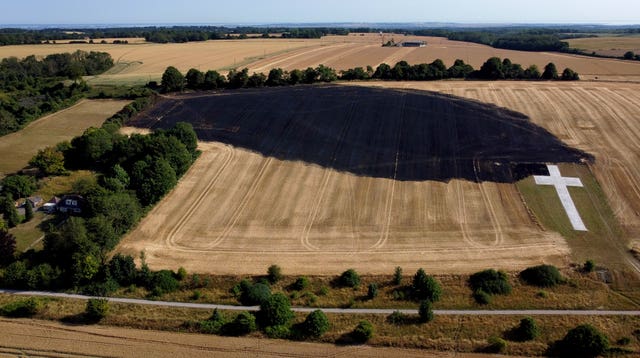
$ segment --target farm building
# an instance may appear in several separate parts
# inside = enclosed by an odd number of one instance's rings
[[[402,47],[426,47],[426,42],[424,41],[404,41],[406,42],[402,42]]]
[[[84,205],[84,201],[85,201],[83,197],[79,195],[67,195],[62,197],[62,198],[58,204],[58,211],[65,213],[70,213],[77,214],[81,213]]]

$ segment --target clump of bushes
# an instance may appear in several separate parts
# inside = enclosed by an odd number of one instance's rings
[[[511,335],[512,339],[516,341],[528,341],[532,340],[536,338],[540,335],[540,330],[536,323],[534,319],[530,317],[526,317],[521,320],[519,325],[512,330]]]
[[[440,298],[442,291],[440,284],[436,281],[434,277],[427,275],[421,267],[414,276],[411,288],[413,297],[418,300],[428,300],[432,302],[437,302]]]
[[[564,282],[564,280],[558,269],[552,265],[541,265],[532,267],[526,269],[520,273],[520,278],[528,284],[540,287],[552,287],[556,285]]]
[[[269,267],[267,271],[267,278],[269,282],[273,284],[276,283],[282,279],[283,275],[280,266],[274,264]]]
[[[306,319],[301,325],[300,330],[302,335],[306,337],[318,338],[328,331],[330,327],[330,323],[325,313],[320,310],[316,310],[307,315]]]
[[[7,304],[0,308],[0,315],[8,317],[17,318],[24,318],[31,317],[35,315],[39,312],[42,307],[41,301],[37,299],[32,297],[24,300],[15,301]]]
[[[605,354],[609,348],[609,342],[608,338],[594,327],[588,324],[583,324],[571,329],[562,340],[556,342],[551,348],[551,353],[556,356],[567,357],[595,357]]]
[[[231,289],[231,293],[236,297],[241,304],[248,306],[258,305],[265,301],[271,297],[271,292],[270,288],[267,284],[263,283],[258,283],[252,284],[248,279],[244,279],[236,285]]]
[[[492,269],[481,271],[470,276],[468,283],[474,292],[473,296],[477,303],[482,304],[489,304],[491,299],[489,295],[497,294],[506,295],[510,293],[512,289],[507,277],[506,273]]]
[[[295,282],[292,284],[292,288],[295,290],[299,291],[303,290],[309,286],[309,280],[306,276],[302,276],[298,278],[297,278]]]

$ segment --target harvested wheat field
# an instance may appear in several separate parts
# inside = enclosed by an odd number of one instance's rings
[[[226,73],[229,69],[247,67],[253,72],[267,73],[272,68],[278,67],[288,70],[315,67],[322,64],[341,70],[355,67],[376,66],[384,62],[392,65],[404,59],[412,64],[431,62],[440,57],[448,67],[458,58],[478,68],[490,57],[510,58],[514,62],[527,66],[535,64],[542,69],[548,62],[554,62],[560,70],[568,66],[578,72],[583,79],[630,81],[640,81],[640,62],[601,59],[558,53],[528,52],[498,49],[483,45],[465,42],[450,41],[445,38],[406,36],[394,34],[351,34],[347,36],[327,36],[320,39],[269,39],[221,40],[175,44],[131,43],[127,45],[105,44],[52,44],[7,46],[0,47],[0,58],[15,56],[19,58],[34,54],[38,56],[79,50],[109,52],[117,65],[107,73],[86,79],[93,84],[116,84],[145,83],[152,80],[158,81],[166,67],[175,66],[185,74],[191,67],[204,71],[211,69]],[[418,40],[427,41],[427,46],[423,48],[381,47],[382,42],[392,39],[397,42]]]
[[[308,343],[245,337],[241,338],[222,337],[210,335],[152,331],[103,326],[82,326],[66,325],[52,322],[22,319],[24,320],[0,320],[0,327],[3,333],[0,337],[0,357],[76,357],[80,356],[103,357],[210,357],[214,356],[235,357],[256,357],[275,356],[298,357],[328,357],[345,355],[351,357],[446,357],[478,358],[488,356],[483,354],[452,352],[430,352],[422,350],[372,347],[364,345],[358,346],[338,346],[330,344]]]
[[[30,159],[41,149],[72,138],[83,133],[85,129],[93,126],[98,127],[108,118],[123,108],[129,101],[105,100],[83,100],[73,106],[36,120],[20,131],[0,137],[0,177],[7,173],[12,173],[25,167]]]
[[[564,266],[569,263],[571,248],[560,234],[543,228],[527,206],[514,183],[532,174],[548,174],[542,163],[587,163],[593,160],[591,143],[578,143],[567,133],[566,114],[553,112],[567,100],[565,90],[583,92],[577,84],[548,94],[544,87],[533,83],[440,82],[431,84],[415,84],[445,93],[405,90],[392,90],[347,86],[310,86],[177,96],[169,98],[133,123],[144,128],[168,127],[178,121],[190,120],[202,141],[203,154],[173,192],[164,199],[120,245],[119,251],[135,255],[144,250],[148,264],[154,268],[184,266],[188,271],[224,274],[262,274],[270,264],[277,263],[289,272],[309,274],[336,274],[350,267],[371,274],[389,273],[398,265],[409,271],[423,267],[434,273],[465,273],[487,268],[519,269],[543,262]],[[484,101],[518,109],[548,126],[547,130],[521,113],[447,94],[460,91]],[[600,119],[592,117],[587,130],[594,130]],[[619,145],[634,146],[634,142],[621,141]],[[537,102],[529,96],[541,96]]]
[[[595,52],[596,54],[608,56],[623,56],[628,51],[632,51],[640,55],[640,36],[635,36],[605,36],[589,38],[580,38],[567,40],[571,47],[579,49],[588,52]]]

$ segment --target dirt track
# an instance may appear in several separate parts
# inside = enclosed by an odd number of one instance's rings
[[[410,357],[484,357],[480,354],[440,353],[417,350],[385,348],[376,348],[365,346],[337,346],[326,344],[302,343],[254,338],[224,338],[219,336],[152,331],[147,331],[105,326],[74,326],[45,321],[27,320],[12,320],[0,319],[0,357],[93,357],[165,357],[169,358],[184,357],[209,357],[214,356],[237,357],[333,357],[343,355],[353,357],[391,357],[395,356]]]

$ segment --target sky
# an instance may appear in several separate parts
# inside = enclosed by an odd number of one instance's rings
[[[403,0],[399,1],[383,0],[317,0],[312,2],[304,0],[116,0],[101,1],[80,0],[1,0],[0,25],[29,24],[36,25],[59,24],[259,24],[286,23],[348,23],[393,22],[397,23],[418,22],[448,22],[477,24],[504,23],[581,23],[616,24],[640,24],[640,1],[636,0],[536,0],[531,2],[508,0]]]

